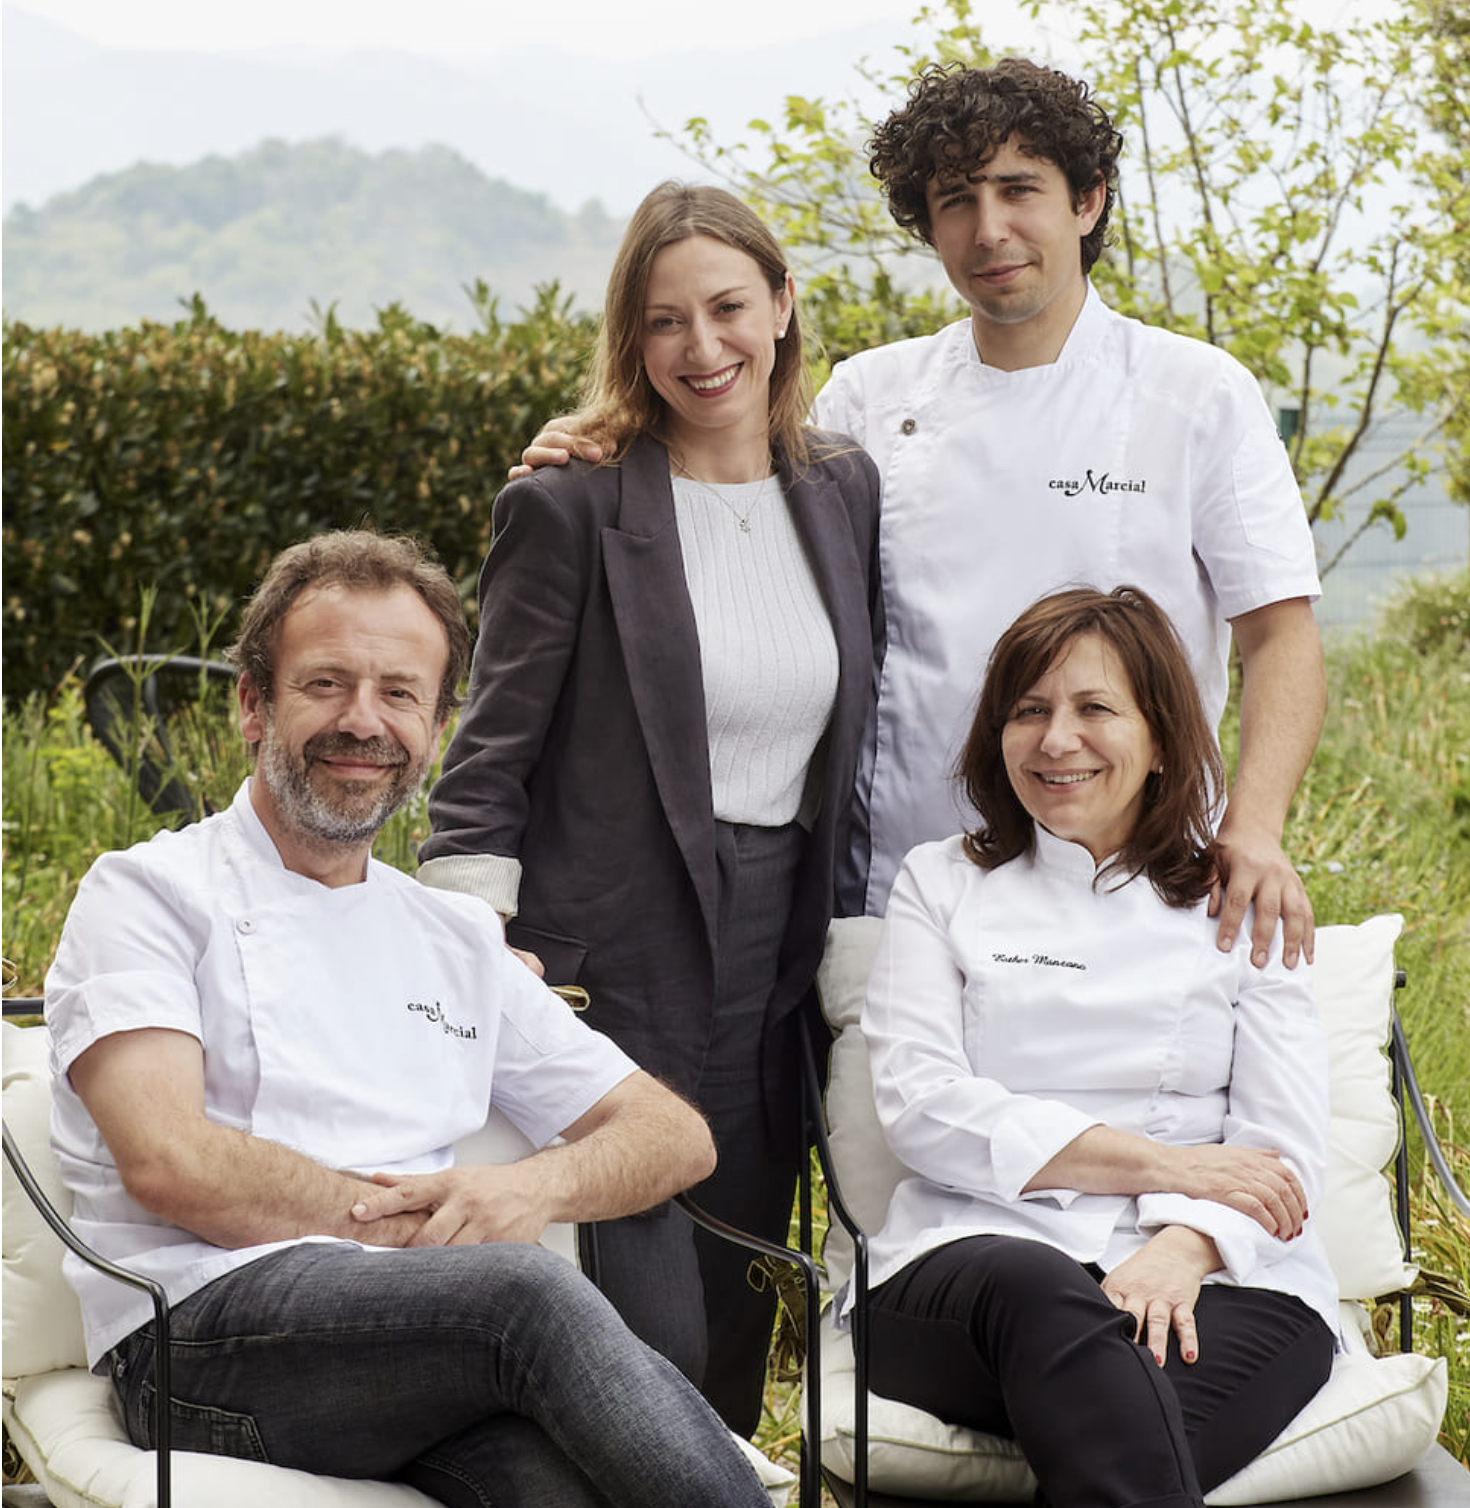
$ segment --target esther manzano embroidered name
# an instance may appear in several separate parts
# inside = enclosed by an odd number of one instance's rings
[[[460,1026],[453,1023],[448,1019],[440,1003],[436,1001],[432,1005],[420,1002],[408,1002],[406,1007],[409,1012],[422,1014],[428,1022],[440,1025],[444,1033],[461,1039],[472,1040],[477,1038],[477,1028],[473,1026]]]
[[[1064,479],[1052,479],[1048,484],[1049,489],[1062,491],[1065,497],[1072,498],[1086,490],[1103,494],[1119,492],[1145,493],[1147,489],[1147,480],[1114,480],[1108,472],[1097,477],[1089,467],[1084,481]]]
[[[1026,955],[1003,953],[998,952],[991,955],[994,961],[1005,964],[1031,965],[1087,971],[1087,965],[1078,961],[1060,959],[1041,953]]]

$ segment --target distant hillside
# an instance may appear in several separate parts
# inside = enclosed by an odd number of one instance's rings
[[[372,323],[374,309],[397,300],[418,318],[467,330],[476,320],[463,288],[482,278],[499,298],[501,315],[512,317],[537,284],[556,280],[585,307],[597,307],[622,227],[594,203],[568,215],[543,197],[488,178],[456,152],[440,146],[370,155],[335,138],[296,144],[270,140],[237,157],[211,156],[182,169],[145,164],[101,177],[34,210],[19,204],[3,219],[4,314],[37,325],[61,324],[95,330],[181,316],[180,302],[198,292],[221,321],[236,328],[297,329],[309,324],[313,300],[349,326]]]

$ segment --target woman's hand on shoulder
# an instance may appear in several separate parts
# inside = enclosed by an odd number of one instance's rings
[[[1147,1344],[1158,1366],[1164,1366],[1170,1330],[1177,1335],[1180,1353],[1185,1363],[1192,1364],[1198,1359],[1199,1345],[1194,1312],[1203,1278],[1222,1266],[1213,1240],[1185,1226],[1168,1226],[1155,1233],[1143,1247],[1105,1276],[1101,1289],[1117,1308],[1135,1317],[1134,1340]]]
[[[513,480],[531,474],[534,469],[549,465],[566,465],[573,455],[595,465],[604,458],[604,447],[595,437],[582,432],[578,415],[571,415],[553,419],[543,428],[523,451],[520,464],[509,469],[508,477]]]

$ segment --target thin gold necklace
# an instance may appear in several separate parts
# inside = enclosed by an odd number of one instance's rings
[[[768,456],[768,470],[766,476],[756,479],[757,490],[743,514],[740,509],[717,489],[721,484],[710,483],[694,475],[680,459],[671,457],[677,472],[694,485],[708,498],[720,504],[732,514],[742,532],[748,535],[752,532],[751,515],[769,489],[764,485],[770,478],[770,460]],[[747,483],[722,485],[753,485]]]

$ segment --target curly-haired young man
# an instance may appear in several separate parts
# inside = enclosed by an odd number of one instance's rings
[[[904,852],[972,821],[957,804],[950,775],[988,652],[1004,628],[1037,597],[1070,585],[1138,584],[1164,604],[1187,644],[1209,716],[1218,722],[1228,691],[1227,658],[1232,628],[1243,659],[1241,757],[1222,824],[1221,948],[1231,945],[1253,902],[1252,937],[1263,961],[1280,919],[1287,962],[1311,950],[1311,904],[1279,844],[1286,811],[1319,735],[1325,705],[1320,640],[1309,604],[1319,591],[1312,542],[1289,463],[1255,380],[1222,350],[1117,316],[1092,290],[1088,275],[1103,247],[1123,140],[1084,82],[1013,57],[986,69],[930,65],[870,141],[871,162],[896,221],[935,248],[970,317],[928,337],[895,343],[840,363],[817,401],[817,422],[858,439],[883,473],[881,532],[888,647],[858,786],[858,830],[843,897],[849,909],[881,913]]]

